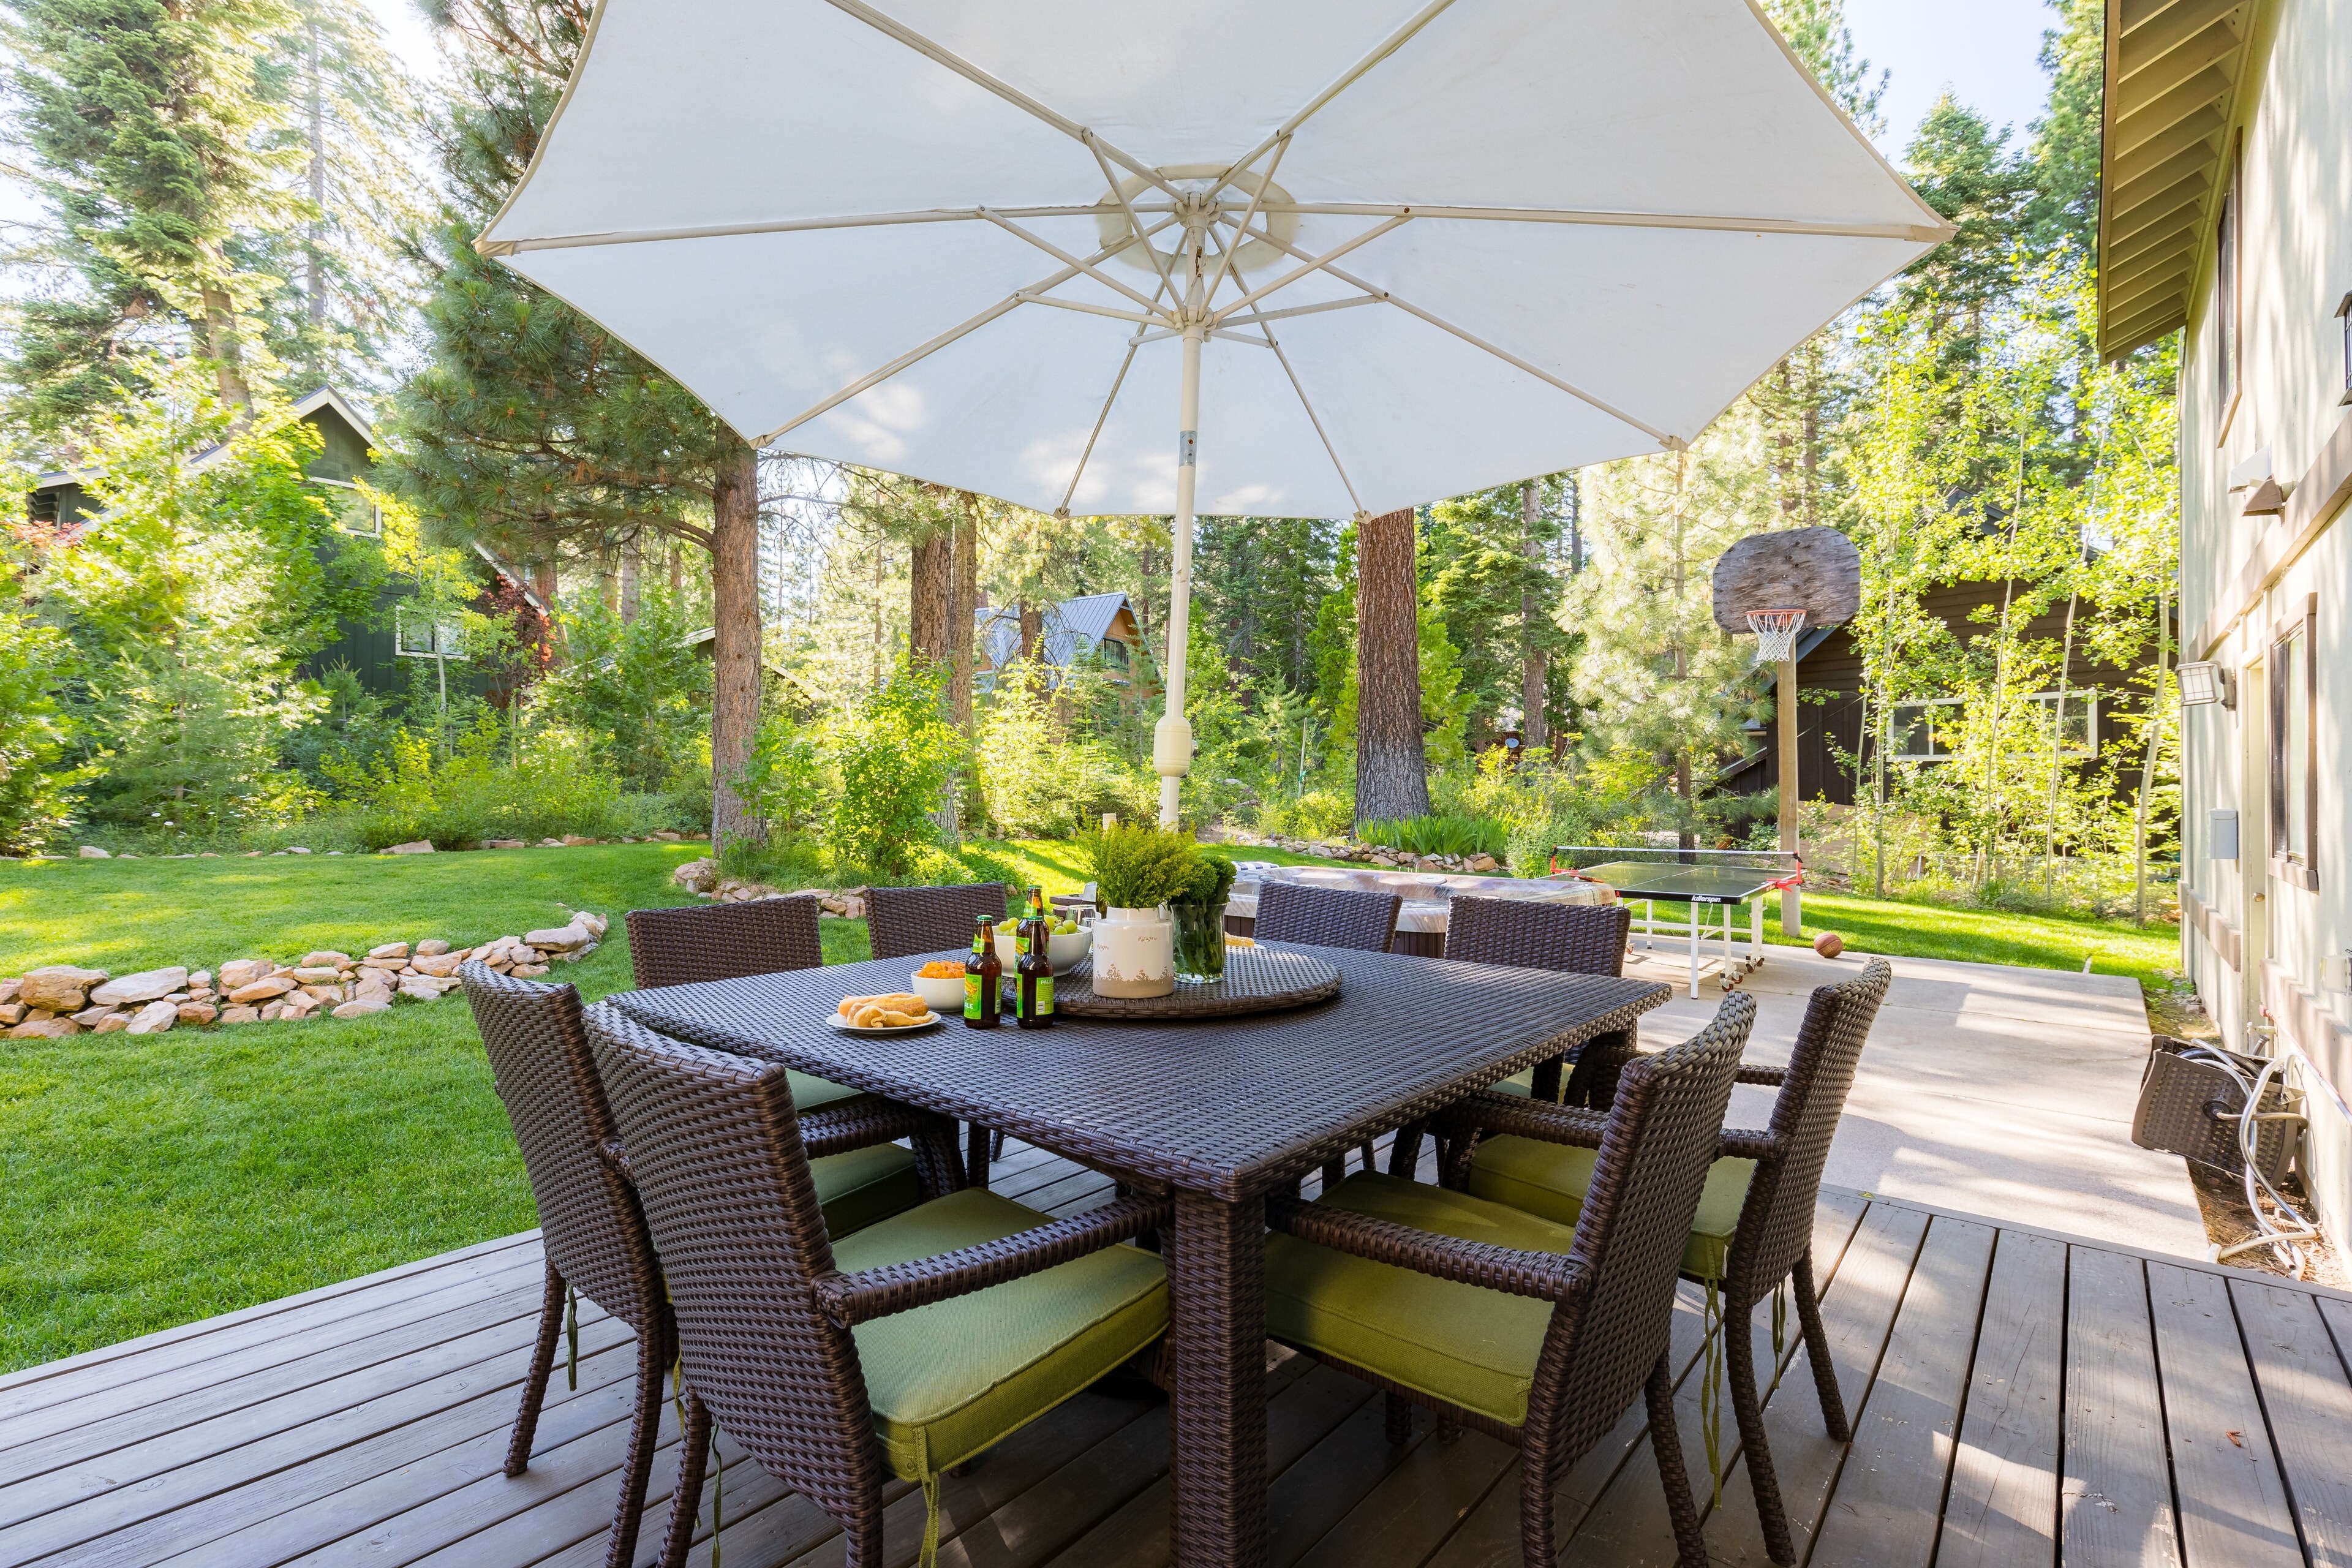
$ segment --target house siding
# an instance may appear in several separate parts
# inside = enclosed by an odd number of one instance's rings
[[[2352,658],[2345,617],[2352,569],[2342,518],[2345,432],[2343,324],[2334,313],[2352,284],[2352,6],[2323,0],[2285,0],[2250,9],[2254,30],[2231,128],[2240,150],[2242,353],[2235,409],[2221,405],[2216,345],[2221,317],[2210,218],[2183,342],[2181,388],[2182,623],[2189,631],[2182,657],[2212,658],[2239,678],[2238,705],[2184,709],[2184,879],[2183,965],[2231,1045],[2260,1047],[2251,1026],[2270,1023],[2311,1118],[2305,1172],[2323,1223],[2340,1247],[2352,1228],[2352,804],[2346,731],[2352,727]],[[2311,890],[2270,874],[2267,768],[2269,651],[2273,630],[2315,604],[2314,856],[2318,887]],[[2267,447],[2279,482],[2302,482],[2284,516],[2244,516],[2227,486],[2230,471]],[[2240,858],[2214,859],[2210,812],[2238,812]]]

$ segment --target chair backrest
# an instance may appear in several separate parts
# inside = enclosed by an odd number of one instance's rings
[[[632,910],[625,917],[635,984],[646,987],[721,980],[819,967],[823,962],[818,899],[809,894],[750,901]]]
[[[1265,883],[1258,896],[1254,929],[1255,939],[1373,952],[1387,952],[1402,901],[1400,895],[1366,889],[1320,887],[1289,881]]]
[[[1741,992],[1727,998],[1707,1027],[1681,1046],[1635,1058],[1624,1068],[1570,1251],[1592,1271],[1593,1284],[1587,1295],[1556,1312],[1539,1360],[1529,1410],[1529,1433],[1549,1430],[1549,1463],[1578,1456],[1622,1416],[1668,1342],[1679,1268],[1756,1010],[1754,997]]]
[[[620,1136],[584,1033],[579,994],[570,984],[546,984],[505,976],[478,963],[467,963],[458,971],[523,1159],[541,1220],[545,1255],[565,1279],[609,1313],[645,1333],[662,1300],[657,1254],[638,1203],[628,1184],[600,1152],[603,1144]]]
[[[1006,887],[1000,881],[975,884],[902,888],[872,888],[866,896],[872,957],[887,958],[971,947],[978,917],[1002,920],[1006,912]]]
[[[882,1478],[867,1394],[853,1337],[823,1315],[813,1284],[834,1262],[784,1068],[680,1043],[635,1025],[607,1002],[588,1010],[585,1028],[629,1152],[631,1173],[656,1244],[661,1248],[686,1380],[728,1433],[774,1475],[840,1519],[877,1507]]]
[[[1622,903],[1582,906],[1466,896],[1450,899],[1444,954],[1451,960],[1622,977],[1630,922],[1630,907]]]
[[[1891,965],[1875,957],[1852,980],[1813,991],[1769,1123],[1782,1151],[1775,1160],[1760,1163],[1751,1180],[1727,1265],[1727,1285],[1735,1301],[1754,1301],[1779,1284],[1810,1244],[1821,1177],[1868,1034],[1891,983]]]

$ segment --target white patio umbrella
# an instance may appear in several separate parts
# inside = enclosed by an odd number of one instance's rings
[[[1165,714],[1154,747],[1168,822],[1190,760],[1185,674],[1194,512],[1356,516],[1688,441],[1790,347],[1951,232],[1828,100],[1749,0],[1161,0],[1149,7],[1062,0],[605,0],[537,159],[479,247],[603,323],[695,392],[746,438],[977,490],[1051,512],[1175,514]]]

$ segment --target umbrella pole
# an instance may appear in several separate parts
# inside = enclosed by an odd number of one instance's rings
[[[1178,823],[1181,785],[1192,763],[1192,738],[1187,719],[1189,630],[1192,572],[1198,416],[1203,325],[1193,320],[1183,327],[1180,407],[1180,441],[1177,477],[1177,507],[1173,527],[1173,558],[1167,649],[1165,710],[1154,731],[1155,766],[1160,777],[1160,823],[1165,828]]]

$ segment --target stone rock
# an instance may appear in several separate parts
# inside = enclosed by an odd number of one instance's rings
[[[16,1002],[23,984],[19,978],[0,978],[0,1005],[5,1005]]]
[[[526,842],[519,839],[490,839],[484,841],[483,847],[489,849],[509,849],[528,847]]]
[[[1475,873],[1484,873],[1495,871],[1499,868],[1499,864],[1494,857],[1481,853],[1469,862],[1468,869]]]
[[[410,961],[404,958],[370,958],[361,961],[361,967],[362,971],[370,970],[394,973],[406,973],[410,967]]]
[[[126,1031],[132,1020],[132,1016],[127,1013],[110,1013],[91,1027],[90,1032],[96,1036]]]
[[[718,866],[716,860],[706,857],[681,864],[673,870],[670,878],[676,885],[698,892],[709,892],[718,879]]]
[[[179,991],[172,994],[163,1000],[168,1001],[176,1005],[193,999],[192,994],[187,991]]]
[[[26,1021],[12,1026],[7,1031],[6,1037],[14,1039],[69,1037],[82,1033],[81,1026],[67,1017],[44,1017]]]
[[[673,843],[681,841],[683,836],[674,830],[659,829],[649,834],[650,840]]]
[[[281,999],[280,1004],[285,1011],[280,1016],[307,1016],[322,1005],[321,999],[307,991],[298,990],[286,994]]]
[[[94,1005],[74,1012],[70,1015],[76,1022],[87,1028],[94,1028],[106,1018],[110,1016],[120,1010],[112,1006]]]
[[[409,956],[410,947],[406,942],[396,942],[381,944],[369,950],[365,956],[370,959],[404,959]]]
[[[434,853],[434,845],[428,840],[418,840],[389,847],[381,853],[392,855],[404,855]]]
[[[96,846],[83,845],[77,849],[79,858],[88,859],[102,859],[110,858],[109,851]]]
[[[560,843],[564,847],[575,847],[593,845],[598,841],[594,838],[577,835],[564,835]]]
[[[391,1006],[390,999],[370,995],[356,998],[332,1008],[331,1016],[339,1018],[352,1018],[388,1011]]]
[[[563,847],[563,840],[558,837],[549,837],[539,841],[537,847]]]
[[[109,980],[109,973],[100,969],[85,969],[68,965],[51,965],[29,970],[22,978],[18,996],[30,1007],[41,1007],[55,1013],[73,1013],[85,1005],[89,989]]]
[[[287,853],[294,855],[309,855],[313,853],[309,847],[289,847]]]
[[[232,988],[227,994],[231,1003],[248,1005],[268,1002],[296,989],[296,982],[287,977],[268,976]]]
[[[530,947],[543,951],[570,952],[587,946],[593,939],[589,931],[575,921],[564,927],[537,930],[527,933],[524,940]]]
[[[421,957],[437,956],[446,954],[451,952],[451,944],[446,940],[435,938],[417,942],[414,951],[415,955]]]
[[[210,971],[203,970],[192,971],[188,977],[189,987],[193,990],[211,988],[213,981],[213,976]]]
[[[454,952],[423,956],[412,961],[411,969],[414,973],[434,977],[447,977],[455,974],[463,958]]]
[[[549,966],[543,963],[537,964],[516,964],[509,972],[512,976],[520,978],[536,978],[548,973]]]
[[[583,911],[575,915],[572,922],[586,929],[595,940],[600,941],[608,933],[609,923],[605,917],[593,913]]]
[[[260,1016],[258,1008],[247,1005],[230,1005],[220,1009],[216,1021],[224,1025],[244,1024],[257,1021]]]
[[[322,1005],[336,1005],[347,999],[343,989],[341,985],[326,984],[310,984],[302,987],[299,993]]]
[[[22,1003],[13,1002],[0,1003],[0,1027],[12,1027],[23,1022],[28,1010]]]
[[[301,959],[298,967],[315,968],[348,968],[353,961],[351,955],[333,950],[313,950]]]
[[[268,976],[273,967],[267,960],[241,959],[225,962],[219,970],[217,989],[231,993],[242,986]]]
[[[332,964],[321,965],[305,965],[295,968],[292,977],[300,983],[315,984],[330,984],[337,983],[341,977],[341,971]]]
[[[422,975],[410,975],[403,978],[398,987],[399,994],[417,1001],[430,1001],[438,999],[444,993],[444,986],[450,983]]]
[[[276,1021],[286,1014],[287,1009],[283,1002],[272,1001],[259,1008],[258,1016],[261,1021]]]
[[[176,1010],[180,1023],[194,1025],[207,1025],[215,1022],[220,1016],[220,1009],[209,1002],[190,1001],[180,1005]]]
[[[844,898],[844,918],[856,920],[866,918],[867,911],[866,900],[853,896]]]
[[[145,1036],[168,1031],[179,1021],[179,1005],[167,1000],[158,1000],[149,1004],[129,1020],[125,1029],[130,1034]]]

